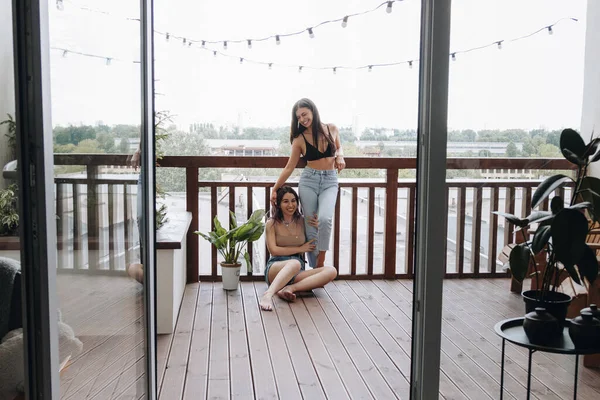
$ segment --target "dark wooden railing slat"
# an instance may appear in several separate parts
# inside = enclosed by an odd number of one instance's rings
[[[341,203],[340,205],[341,199],[341,191],[342,190],[338,189],[336,200],[336,204],[334,214],[334,228],[333,226],[334,234],[334,244],[333,263],[339,275],[340,244],[340,226],[341,220],[340,222]]]
[[[479,186],[474,189],[473,198],[472,238],[471,241],[472,245],[471,258],[472,272],[477,276],[480,271],[480,257],[481,259],[480,251],[481,235],[482,213],[482,187]]]
[[[488,271],[492,273],[492,274],[496,273],[497,239],[498,241],[498,215],[493,212],[497,210],[499,202],[499,189],[491,187],[490,190],[490,198],[489,231],[488,252],[489,256],[488,261]]]
[[[396,274],[397,225],[398,197],[398,169],[396,168],[386,169],[386,217],[385,226],[384,269],[384,276],[388,279],[393,279]]]
[[[124,183],[123,188],[123,208],[124,230],[124,240],[125,256],[124,254],[125,265],[126,269],[131,262],[130,252],[131,250],[130,227],[130,206],[128,185]]]
[[[194,283],[199,281],[199,237],[195,232],[199,230],[199,188],[198,184],[199,176],[199,172],[197,168],[186,168],[186,211],[191,212],[192,217],[189,230],[187,235],[186,252],[188,266],[187,269],[187,283]]]
[[[247,219],[248,217],[249,219],[253,212],[253,191],[252,187],[248,187],[246,191],[247,197],[246,195],[247,209],[246,207]],[[247,245],[247,249],[249,256],[249,258],[251,262],[253,267],[253,272],[247,271],[247,275],[253,275],[254,271],[253,258],[253,249],[254,243],[250,243]]]
[[[373,275],[374,249],[374,235],[375,205],[375,188],[371,187],[368,192],[368,219],[367,242],[367,275],[369,276]]]
[[[211,230],[213,229],[212,222],[215,217],[218,213],[217,195],[218,197],[217,187],[211,187],[211,197],[210,201],[211,207]],[[217,250],[214,244],[211,248],[211,272],[212,276],[217,276],[218,269],[217,266],[218,259]]]
[[[115,235],[114,200],[115,186],[112,184],[108,184],[108,223],[109,237],[108,241],[109,255],[109,269],[113,271],[117,269],[116,261],[115,246]]]
[[[358,188],[352,188],[351,228],[351,241],[350,246],[351,250],[350,255],[350,275],[356,275],[357,259],[358,247],[357,238],[358,206]]]
[[[515,213],[515,186],[511,186],[506,188],[505,195],[505,212],[511,214]],[[514,243],[514,234],[513,236],[514,225],[509,222],[505,219],[504,241],[504,245]]]
[[[457,188],[457,201],[456,206],[457,210],[456,227],[456,266],[458,275],[461,276],[464,272],[464,248],[465,226],[466,212],[465,214],[466,204],[466,188],[462,187]]]

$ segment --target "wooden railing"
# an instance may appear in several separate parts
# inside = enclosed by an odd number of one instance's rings
[[[350,158],[346,160],[348,169],[372,169],[385,170],[385,179],[365,181],[345,180],[342,171],[334,219],[332,247],[326,260],[338,268],[340,278],[359,279],[413,277],[416,185],[414,180],[398,179],[399,169],[416,169],[416,160],[412,158],[397,159],[385,158]],[[447,182],[447,200],[440,200],[440,206],[449,208],[448,221],[440,221],[440,228],[450,232],[445,251],[449,250],[446,268],[446,277],[496,277],[507,275],[497,265],[497,250],[506,244],[514,242],[513,227],[503,225],[504,221],[490,212],[498,209],[523,215],[530,211],[532,190],[540,183],[534,180],[453,180]],[[186,210],[193,214],[187,242],[188,282],[220,279],[217,252],[195,234],[196,230],[209,231],[213,217],[228,210],[237,211],[241,218],[249,215],[257,207],[269,207],[270,191],[275,179],[268,181],[199,181],[199,168],[284,168],[288,157],[262,157],[166,156],[160,162],[162,168],[181,168],[186,170]],[[132,203],[127,188],[136,182],[130,179],[122,182],[104,182],[95,175],[99,166],[121,166],[127,164],[127,155],[106,155],[56,154],[55,165],[85,165],[88,171],[87,182],[96,182],[85,189],[93,195],[100,182],[113,185],[113,193],[125,194],[125,209]],[[473,158],[454,158],[447,161],[448,170],[481,169],[571,170],[571,165],[564,159]],[[255,260],[253,273],[244,279],[262,279],[262,266],[269,254],[263,241],[250,248]],[[133,212],[126,210],[117,213],[109,208],[108,215],[123,215],[124,221],[130,232]],[[88,226],[95,221],[98,210],[87,211]],[[245,207],[236,207],[236,196],[239,192],[245,200]],[[114,185],[122,185],[124,189],[115,191]],[[62,179],[58,184],[72,184]],[[93,238],[88,237],[88,243],[93,243]],[[225,213],[222,221],[228,221]]]

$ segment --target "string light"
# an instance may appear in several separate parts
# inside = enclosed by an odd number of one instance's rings
[[[275,36],[276,42],[276,44],[278,45],[282,44],[281,43],[279,35],[277,35]]]
[[[63,0],[57,0],[56,2],[56,6],[59,11],[63,11],[64,9],[64,5]]]
[[[344,16],[339,18],[323,21],[317,24],[311,25],[312,29],[328,24],[341,22],[343,27],[347,26],[348,18],[358,16],[365,15],[379,10],[381,7],[386,6],[386,10],[389,14],[391,11],[392,4],[400,0],[392,0],[390,1],[384,1],[375,7],[369,9]],[[257,38],[249,38],[232,40],[228,39],[226,40],[230,43],[246,43],[247,40],[251,40],[255,42],[263,41],[267,41],[275,37],[277,45],[280,42],[279,37],[299,35],[306,31],[306,29],[302,29],[302,30],[280,34]],[[117,15],[105,11],[93,9],[73,3],[73,6],[82,10],[99,13],[106,15]],[[218,40],[198,40],[188,38],[189,41],[195,42],[199,42],[203,41],[208,44],[217,44],[226,41],[222,39]],[[133,21],[140,21],[140,18],[124,17],[125,19]],[[168,35],[155,29],[154,33],[161,35]],[[175,38],[179,39],[183,38],[176,35],[170,35]],[[61,2],[65,0],[56,0]]]
[[[549,35],[553,35],[553,30],[552,25],[551,25],[547,27],[548,33]]]
[[[225,41],[224,40],[223,45],[224,50],[227,50],[227,41]]]
[[[298,72],[301,73],[302,72],[303,66],[299,66],[298,68]]]
[[[192,42],[190,41],[188,41],[188,47],[191,47],[192,46]]]
[[[182,40],[182,44],[185,46],[187,41],[186,38],[183,38]]]
[[[251,49],[252,48],[252,44],[251,40],[249,40],[247,41],[248,45],[248,49]]]
[[[313,29],[311,28],[306,29],[308,30],[309,36],[310,38],[314,38],[314,36]]]
[[[201,43],[202,48],[206,48],[206,41],[203,40]]]
[[[244,58],[240,57],[239,63],[242,64],[243,64]]]
[[[167,42],[168,42],[170,38],[170,34],[168,32],[165,34],[165,38]]]
[[[109,66],[111,65],[111,58],[106,58],[106,65]]]
[[[214,49],[206,48],[205,45],[207,41],[202,41],[203,48],[197,48],[206,51],[212,51],[215,58],[219,54],[227,58],[239,58],[241,64],[243,59],[247,63],[263,65],[267,65],[270,70],[274,65],[286,68],[294,67],[299,71],[305,69],[324,70],[331,69],[335,75],[338,68],[342,68],[354,70],[368,69],[370,73],[374,67],[387,67],[407,64],[409,68],[412,68],[416,59],[387,63],[370,64],[361,66],[342,66],[330,67],[289,65],[248,59],[233,55],[222,53]],[[483,49],[493,46],[501,49],[503,42],[513,42],[525,39],[544,31],[551,31],[551,28],[563,20],[579,21],[574,18],[562,18],[553,24],[545,26],[529,34],[509,39],[504,39],[495,41],[488,44],[464,50],[452,51],[450,55],[453,61],[456,61],[457,54],[466,53]],[[52,47],[53,50],[60,50],[64,58],[69,53],[102,59],[109,64],[108,59],[112,61],[125,61],[110,57],[99,55],[80,52],[62,48]],[[192,43],[192,39],[186,39],[189,47]],[[168,33],[164,35],[167,39],[171,36]],[[129,61],[127,62],[140,63],[140,61]],[[227,41],[224,41],[224,47],[226,48]],[[279,40],[279,35],[276,35],[276,39]]]

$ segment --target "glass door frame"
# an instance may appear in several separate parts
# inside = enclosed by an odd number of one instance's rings
[[[447,207],[441,206],[439,199],[446,198],[446,165],[450,28],[451,0],[422,0],[421,13],[421,44],[420,48],[419,107],[417,158],[417,197],[415,239],[415,253],[413,301],[413,317],[411,363],[411,400],[439,398],[439,389],[443,287],[446,252],[439,250],[446,247],[446,231],[440,228],[439,221],[445,221],[447,217]]]
[[[58,300],[56,282],[57,260],[56,222],[54,204],[53,140],[51,119],[49,9],[52,2],[45,0],[12,0],[15,85],[15,112],[17,124],[17,146],[22,284],[25,381],[25,398],[48,399],[60,399],[60,390],[57,321]],[[146,398],[152,400],[157,396],[156,362],[155,267],[155,184],[153,34],[153,0],[140,0],[140,56],[142,115],[141,123],[142,233],[140,240],[142,244],[141,260],[144,266],[144,322],[146,333],[146,361],[145,366]]]

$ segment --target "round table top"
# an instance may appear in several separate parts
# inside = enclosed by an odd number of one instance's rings
[[[576,348],[570,337],[569,332],[570,319],[566,319],[566,326],[563,330],[562,337],[557,338],[552,344],[539,345],[530,342],[524,331],[523,326],[524,317],[519,317],[501,321],[496,324],[494,329],[498,335],[512,343],[529,349],[551,353],[580,355],[587,354],[593,354],[600,353],[600,348]]]

